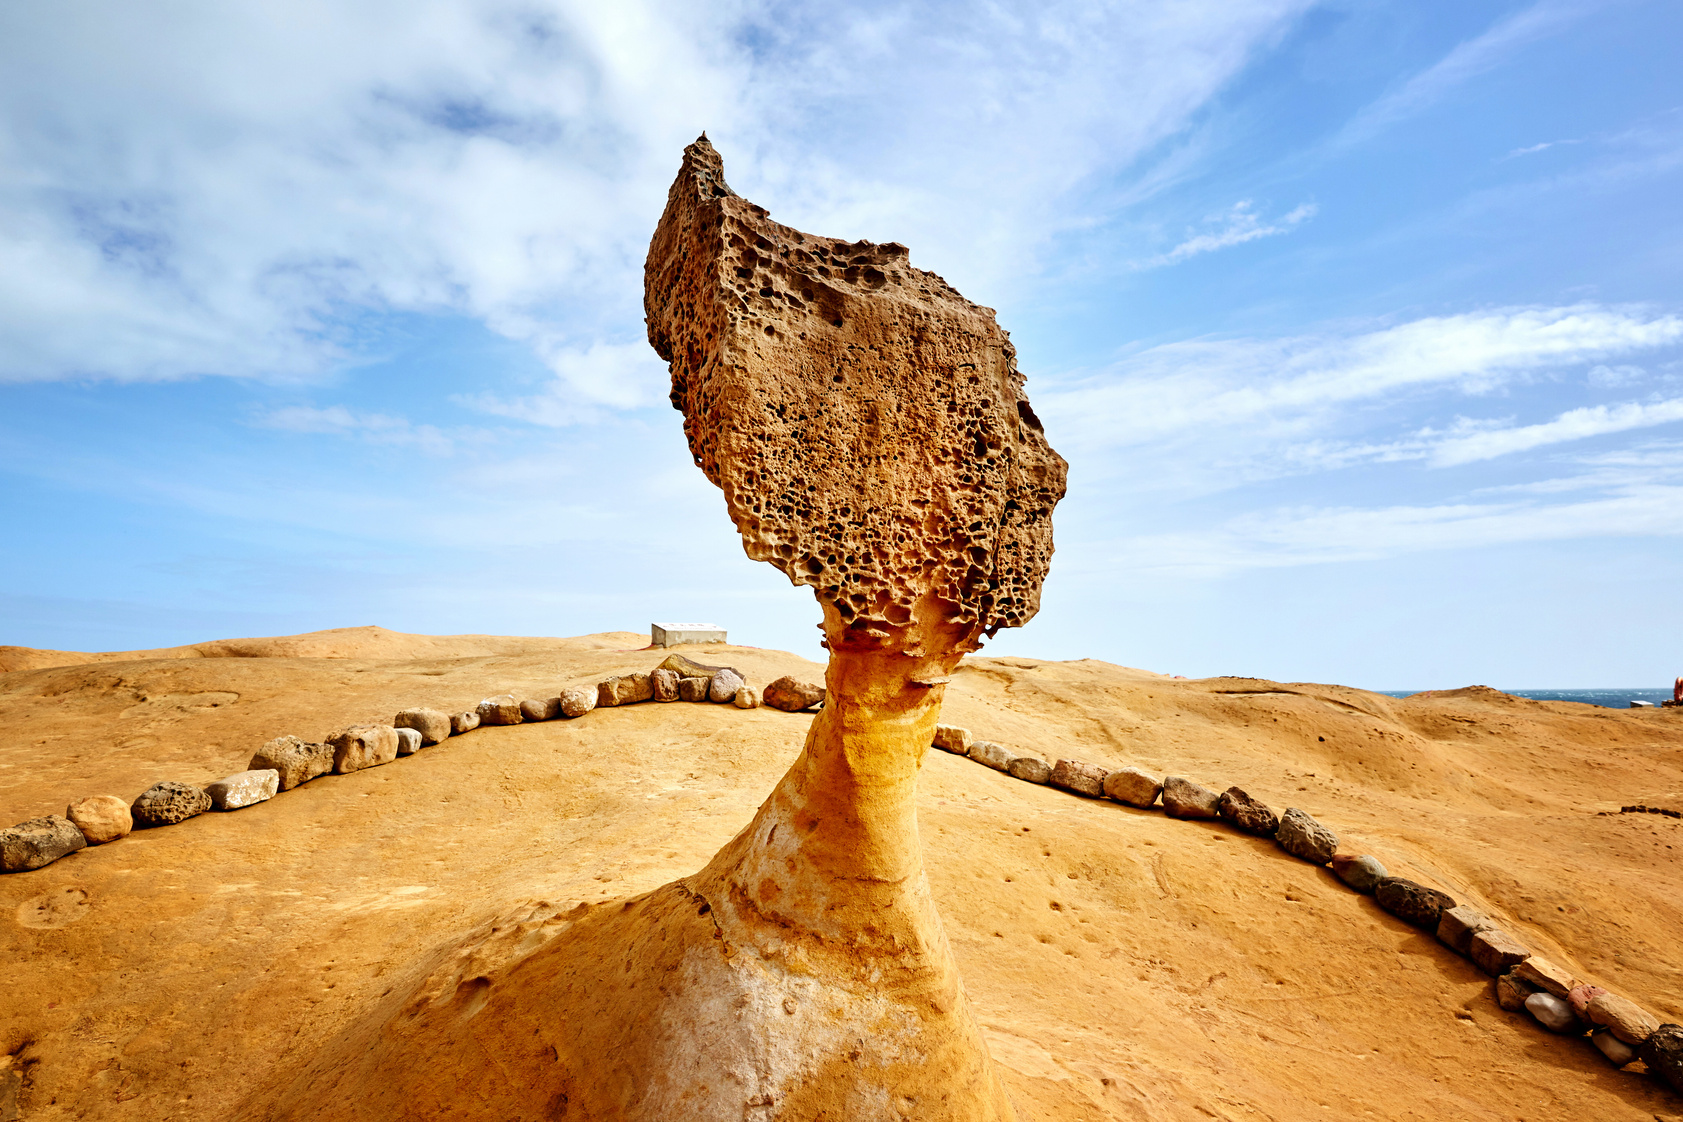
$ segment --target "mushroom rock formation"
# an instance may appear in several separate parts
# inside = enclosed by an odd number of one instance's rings
[[[983,636],[1032,618],[1051,553],[1051,510],[1064,492],[1066,464],[1051,450],[1024,393],[1012,346],[990,310],[969,302],[936,275],[909,266],[905,247],[813,237],[777,223],[725,184],[720,157],[704,136],[689,147],[647,256],[645,287],[650,342],[671,367],[673,392],[696,463],[721,490],[748,552],[816,590],[829,656],[826,705],[813,719],[803,752],[747,827],[696,874],[628,901],[522,921],[528,930],[498,955],[464,945],[417,988],[340,1039],[269,1108],[270,1116],[323,1118],[834,1119],[982,1120],[1015,1117],[972,1016],[923,869],[915,812],[916,777],[931,743],[947,676]]]

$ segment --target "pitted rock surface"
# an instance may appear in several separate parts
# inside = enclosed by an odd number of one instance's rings
[[[248,764],[250,770],[275,770],[278,774],[278,791],[288,791],[332,770],[334,756],[331,744],[306,742],[295,736],[283,735],[266,742],[251,758]]]
[[[1401,877],[1387,877],[1375,887],[1375,899],[1381,908],[1407,923],[1435,932],[1441,920],[1442,912],[1456,907],[1456,901],[1446,894]]]
[[[165,781],[154,785],[138,796],[130,808],[136,827],[155,827],[175,824],[211,809],[211,798],[202,788],[174,781]]]
[[[685,415],[685,431],[695,462],[721,490],[749,557],[777,565],[794,583],[812,586],[826,609],[827,633],[851,650],[902,649],[910,621],[953,627],[963,649],[975,649],[979,635],[1024,624],[1035,614],[1052,549],[1051,511],[1065,491],[1066,464],[1050,447],[1024,392],[1013,345],[990,309],[971,303],[937,276],[911,266],[905,246],[812,236],[770,220],[768,212],[728,188],[719,154],[704,137],[689,146],[650,247],[645,274],[645,305],[651,346],[671,366],[671,402]]]
[[[1243,832],[1262,837],[1272,837],[1278,829],[1279,819],[1275,812],[1265,804],[1251,796],[1241,788],[1234,785],[1221,794],[1218,804],[1218,811],[1221,817]]]

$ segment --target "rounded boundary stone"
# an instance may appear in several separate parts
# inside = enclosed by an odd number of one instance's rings
[[[453,735],[462,735],[479,727],[480,723],[479,715],[474,711],[466,711],[453,715],[451,719]]]
[[[596,708],[598,700],[598,690],[594,688],[584,688],[576,687],[562,691],[558,699],[560,711],[563,717],[571,719],[585,715]]]
[[[95,846],[118,840],[128,835],[133,830],[133,819],[129,803],[119,797],[110,795],[96,795],[82,798],[68,805],[64,816],[81,831],[88,845]]]
[[[1053,768],[1039,757],[1025,756],[1013,759],[1007,767],[1007,773],[1013,777],[1027,782],[1044,785],[1049,783]]]
[[[205,791],[210,798],[212,810],[222,812],[232,811],[267,801],[278,793],[279,773],[273,769],[255,769],[232,774],[207,785]],[[420,735],[415,729],[405,729],[412,733],[418,741]]]
[[[0,831],[0,872],[25,872],[44,867],[69,854],[87,847],[87,840],[82,831],[67,817],[54,814],[26,820]]]
[[[1411,925],[1435,932],[1443,910],[1456,907],[1456,901],[1445,893],[1401,877],[1388,877],[1375,886],[1375,900],[1383,910]]]
[[[208,811],[211,805],[210,797],[204,790],[196,786],[175,781],[163,781],[152,786],[138,796],[131,805],[131,811],[137,828],[153,828],[176,824]]]
[[[1336,834],[1313,817],[1297,807],[1288,807],[1281,817],[1274,839],[1281,848],[1292,855],[1316,865],[1326,866],[1336,853],[1338,841]]]
[[[1162,781],[1137,767],[1128,766],[1108,773],[1104,783],[1104,794],[1115,801],[1141,809],[1148,809],[1155,804],[1162,790]]]
[[[1211,820],[1219,818],[1219,793],[1184,777],[1169,775],[1164,777],[1161,790],[1161,798],[1165,813],[1172,818],[1183,820]]]
[[[1099,765],[1071,759],[1060,759],[1051,767],[1048,781],[1050,785],[1082,795],[1095,798],[1104,797],[1103,783],[1108,771]]]
[[[452,734],[453,729],[450,715],[442,711],[424,707],[411,707],[398,712],[394,717],[392,723],[394,727],[415,729],[421,734],[424,746],[430,746],[441,742]]]
[[[976,740],[972,744],[967,757],[998,771],[1007,771],[1012,760],[1016,758],[1009,750],[994,742],[982,740]]]
[[[1223,820],[1242,832],[1256,837],[1272,837],[1278,829],[1280,818],[1272,809],[1237,786],[1231,786],[1221,794],[1218,800],[1218,813]]]
[[[395,732],[398,738],[397,755],[403,757],[415,754],[424,746],[425,741],[420,731],[411,727],[395,727]]]

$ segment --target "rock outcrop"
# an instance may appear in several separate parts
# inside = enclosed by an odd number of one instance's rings
[[[688,148],[649,251],[644,284],[650,342],[671,368],[672,391],[695,462],[721,492],[747,552],[816,591],[829,658],[824,706],[810,722],[804,750],[747,827],[700,872],[616,905],[588,909],[539,951],[471,980],[471,1007],[417,993],[403,1012],[382,1012],[302,1075],[278,1113],[315,1119],[424,1117],[679,1120],[915,1117],[925,1122],[1014,1118],[970,1007],[924,872],[915,811],[916,781],[957,661],[1000,628],[1024,624],[1035,614],[1052,549],[1051,511],[1064,492],[1065,464],[1050,448],[1024,392],[1013,346],[990,312],[909,263],[905,247],[816,237],[777,223],[726,185],[719,156],[703,137]],[[733,671],[705,669],[712,702],[729,702],[744,683]]]

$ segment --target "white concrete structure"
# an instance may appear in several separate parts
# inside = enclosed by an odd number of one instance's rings
[[[651,623],[651,645],[658,647],[669,647],[681,644],[706,643],[727,643],[726,631],[712,623],[668,623]]]

